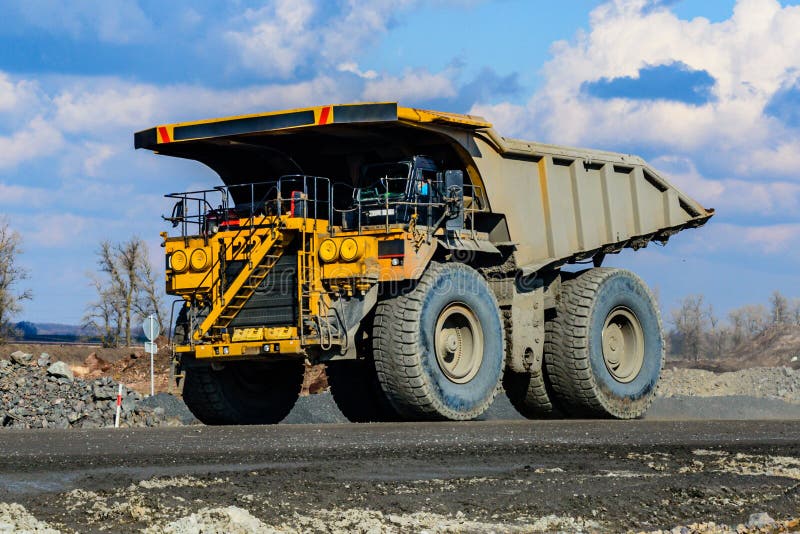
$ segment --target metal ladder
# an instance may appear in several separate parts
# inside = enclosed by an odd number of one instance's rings
[[[310,306],[311,290],[311,285],[314,279],[313,272],[313,264],[315,257],[315,253],[307,251],[310,247],[313,251],[313,246],[309,247],[307,236],[305,228],[300,237],[302,241],[301,247],[298,251],[298,292],[299,304],[298,308],[299,318],[299,334],[302,342],[305,342],[305,320],[312,315]]]
[[[244,267],[228,286],[220,297],[220,305],[214,307],[195,332],[195,338],[199,338],[210,330],[221,331],[228,328],[231,322],[238,314],[281,257],[285,246],[284,235],[279,232],[270,232],[265,234],[263,240],[247,252],[248,260]]]

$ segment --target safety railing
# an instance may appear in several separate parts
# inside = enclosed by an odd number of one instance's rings
[[[303,175],[286,175],[277,180],[216,187],[212,189],[164,195],[176,200],[171,216],[163,218],[181,229],[182,237],[197,236],[209,237],[222,229],[252,230],[252,224],[262,216],[288,214],[292,216],[326,221],[329,233],[335,225],[347,230],[361,232],[364,227],[383,226],[387,228],[396,224],[407,224],[413,219],[419,226],[438,227],[444,214],[453,203],[452,192],[444,191],[442,182],[430,183],[431,191],[423,195],[416,191],[391,193],[391,186],[380,192],[372,188],[358,188],[342,182],[332,183],[328,178]],[[474,223],[473,214],[489,210],[482,186],[463,184],[459,196],[465,199],[462,208],[468,230]]]
[[[313,220],[314,230],[319,221],[325,221],[330,232],[333,215],[330,179],[303,175],[286,175],[275,181],[220,186],[213,189],[164,195],[176,200],[171,216],[163,218],[181,229],[181,235],[186,241],[191,236],[199,236],[207,240],[221,230],[237,230],[229,241],[235,243],[241,236],[247,236],[247,243],[251,240],[258,228],[273,227],[282,215]],[[226,289],[225,270],[226,255],[223,249],[196,287],[215,287],[216,293],[215,300],[225,294]],[[302,224],[304,232],[307,225]],[[193,301],[199,296],[195,293]],[[190,335],[190,344],[194,343]]]
[[[216,187],[212,189],[168,194],[164,197],[176,200],[170,216],[163,218],[181,229],[181,236],[207,236],[226,228],[231,229],[252,225],[257,217],[287,214],[293,216],[327,221],[328,225],[332,225],[333,213],[331,183],[328,178],[304,175],[286,175],[274,181],[257,182]]]
[[[474,213],[489,211],[482,186],[465,184],[456,191],[442,191],[443,186],[440,181],[429,185],[432,189],[427,195],[416,192],[392,193],[387,190],[382,192],[364,194],[365,188],[358,188],[342,183],[335,183],[332,187],[334,198],[350,198],[346,206],[333,206],[333,220],[335,225],[340,226],[345,230],[361,232],[366,227],[383,226],[386,230],[395,225],[405,226],[411,223],[427,227],[431,232],[439,227],[448,217],[457,214],[456,210],[463,210],[467,230],[474,231]],[[456,201],[463,199],[459,206],[454,205]]]

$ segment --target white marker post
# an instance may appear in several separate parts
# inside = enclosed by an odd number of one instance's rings
[[[154,355],[157,351],[156,345],[154,342],[160,331],[159,325],[155,315],[151,313],[145,320],[143,324],[143,331],[148,340],[145,344],[145,349],[150,355],[150,369],[151,387],[150,396],[154,396]]]
[[[118,393],[116,403],[115,428],[119,428],[121,408],[122,390],[122,383],[119,383],[118,388]]]

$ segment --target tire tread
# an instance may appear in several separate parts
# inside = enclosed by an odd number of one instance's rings
[[[497,387],[489,399],[480,406],[466,414],[451,409],[439,401],[432,392],[430,384],[425,380],[421,354],[418,348],[420,337],[419,327],[424,298],[443,269],[463,270],[473,276],[481,277],[478,273],[464,264],[432,262],[413,290],[406,294],[402,294],[379,302],[376,309],[373,336],[374,357],[378,378],[391,404],[402,417],[407,419],[452,420],[472,419],[479,416],[489,407],[497,393]],[[499,308],[493,294],[489,289],[499,316]],[[482,283],[488,285],[481,276]]]
[[[623,271],[615,268],[594,268],[580,273],[572,279],[562,282],[556,315],[552,322],[550,337],[546,336],[545,355],[545,364],[554,394],[571,415],[583,417],[614,417],[626,419],[638,417],[645,412],[652,402],[654,395],[650,394],[643,405],[632,408],[612,406],[600,390],[591,369],[588,335],[592,306],[601,285],[609,278]],[[664,342],[660,316],[656,307],[661,341],[661,369],[664,362]],[[656,301],[645,284],[641,284],[651,302]],[[635,275],[627,273],[637,279]]]

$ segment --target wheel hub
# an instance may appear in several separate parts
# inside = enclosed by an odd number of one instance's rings
[[[638,319],[632,311],[624,307],[617,307],[610,312],[606,319],[602,333],[602,346],[604,362],[609,372],[617,382],[626,383],[633,381],[640,372],[644,362],[644,338],[643,329]]]
[[[446,377],[454,383],[467,383],[477,374],[483,360],[483,332],[478,318],[466,305],[459,303],[448,305],[440,314],[436,324],[434,338],[434,347],[438,365]]]
[[[448,352],[455,354],[458,351],[460,343],[459,337],[457,333],[450,333],[447,337],[445,348]]]

